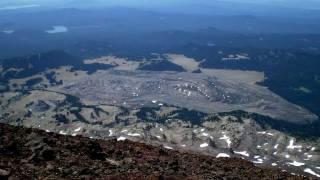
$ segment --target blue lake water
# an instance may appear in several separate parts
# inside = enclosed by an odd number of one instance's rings
[[[45,31],[50,34],[63,33],[68,32],[68,28],[64,26],[52,26],[54,27],[50,30]]]

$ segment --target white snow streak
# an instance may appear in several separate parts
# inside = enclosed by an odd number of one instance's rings
[[[117,137],[117,141],[122,141],[126,140],[126,138],[122,136],[121,135],[118,139]]]
[[[235,154],[238,154],[249,157],[250,156],[248,152],[246,151],[234,151]]]
[[[208,143],[204,143],[199,146],[202,148],[208,147],[209,144]]]
[[[305,165],[305,163],[294,161],[292,163],[288,163],[286,164],[292,165],[298,167]]]
[[[305,170],[304,168],[304,172],[311,174],[317,177],[320,177],[320,175],[316,173],[311,169],[310,168],[306,168]]]
[[[215,157],[218,158],[227,157],[228,158],[231,156],[225,153],[220,153]]]
[[[79,132],[81,129],[81,127],[80,127],[76,129],[75,128],[74,132]]]

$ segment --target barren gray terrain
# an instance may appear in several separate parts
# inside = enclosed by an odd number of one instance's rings
[[[317,119],[315,115],[304,109],[286,101],[277,95],[265,88],[255,85],[246,83],[227,81],[203,74],[198,74],[183,72],[165,72],[143,71],[125,71],[111,70],[98,73],[76,81],[65,81],[61,91],[67,93],[80,97],[81,99],[98,102],[100,104],[123,106],[129,108],[137,108],[145,106],[167,104],[208,113],[224,112],[236,110],[242,110],[269,116],[273,118],[298,123],[308,123]]]

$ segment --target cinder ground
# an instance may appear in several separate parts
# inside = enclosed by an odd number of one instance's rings
[[[78,136],[79,137],[64,136],[32,129],[28,129],[0,124],[0,145],[1,149],[0,154],[0,179],[132,179],[160,179],[219,179],[223,178],[236,179],[307,179],[307,177],[290,175],[289,173],[274,169],[257,167],[247,161],[237,158],[216,158],[192,153],[184,151],[175,151],[167,149],[129,141],[118,141],[114,139],[108,141],[94,140]]]

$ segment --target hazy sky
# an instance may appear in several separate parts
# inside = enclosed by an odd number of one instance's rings
[[[153,7],[158,6],[183,5],[191,4],[206,5],[213,5],[217,3],[227,2],[246,3],[266,5],[290,7],[299,8],[316,8],[320,7],[320,0],[0,0],[0,7],[9,6],[13,5],[38,4],[44,6],[49,6],[47,5],[53,6],[62,5],[75,6],[87,4],[88,5],[99,5],[118,6],[116,5],[125,6],[134,6],[138,7],[149,6]]]

